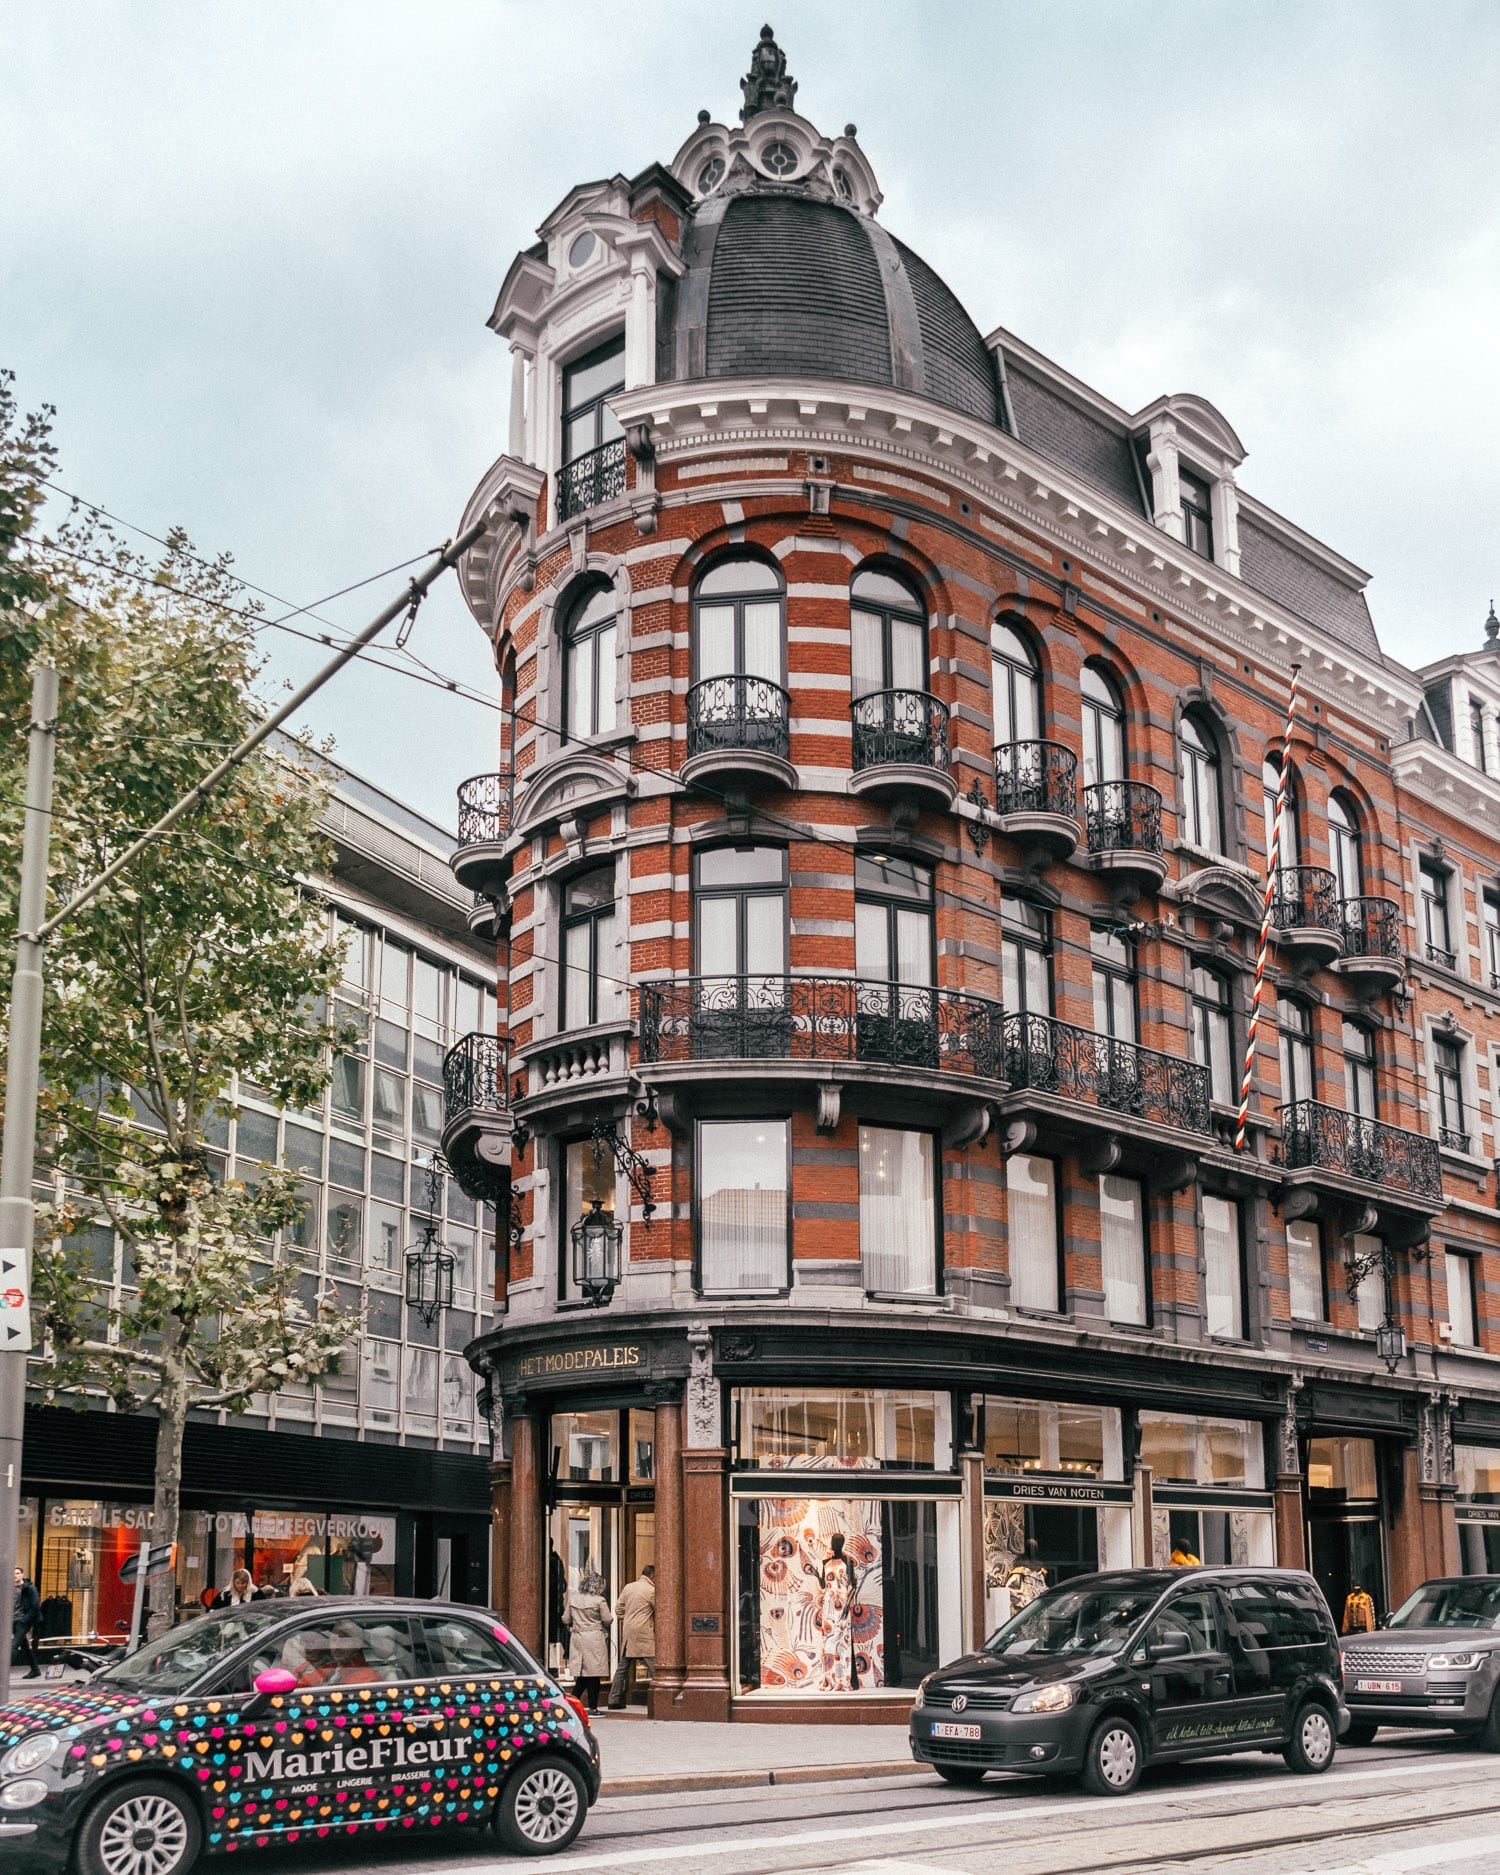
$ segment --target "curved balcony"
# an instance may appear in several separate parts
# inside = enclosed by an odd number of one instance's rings
[[[958,791],[949,770],[948,707],[928,691],[894,689],[866,693],[852,702],[852,769],[849,792],[880,797],[917,798],[929,805],[950,806]]]
[[[459,885],[484,896],[493,896],[503,888],[509,867],[503,855],[513,821],[514,782],[512,770],[499,773],[473,776],[458,786],[458,842],[449,864]]]
[[[493,1034],[471,1033],[449,1050],[444,1061],[444,1119],[440,1148],[463,1192],[475,1200],[498,1204],[508,1188],[514,1118],[510,1109],[508,1043]]]
[[[556,472],[557,522],[562,522],[623,496],[626,491],[626,442],[621,436],[571,461]]]
[[[1396,1245],[1409,1245],[1426,1235],[1428,1222],[1444,1205],[1440,1143],[1429,1136],[1311,1100],[1281,1106],[1284,1213],[1289,1217],[1320,1215],[1336,1218],[1346,1232],[1379,1230]]]
[[[1043,740],[1029,740],[998,745],[992,750],[997,811],[1004,834],[1021,842],[1031,864],[1067,858],[1076,849],[1080,835],[1077,817],[1076,755],[1063,745]]]
[[[766,678],[745,674],[726,674],[704,678],[690,688],[686,697],[687,755],[681,774],[685,783],[716,777],[743,785],[760,783],[788,789],[796,785],[796,772],[790,762],[790,700],[786,689]]]
[[[1398,985],[1404,970],[1400,906],[1393,900],[1375,897],[1361,897],[1338,900],[1343,953],[1333,968],[1352,981],[1361,997],[1382,993]]]
[[[1302,866],[1279,868],[1275,876],[1270,919],[1277,944],[1300,971],[1307,972],[1330,964],[1342,954],[1344,930],[1334,874],[1323,867]]]
[[[950,1120],[955,1107],[995,1098],[998,1084],[986,1095],[974,1082],[997,1083],[1001,1071],[1003,1010],[997,1002],[964,990],[813,974],[681,978],[642,984],[640,992],[640,1060],[642,1068],[670,1069],[672,1081],[697,1084],[697,1105],[742,1104],[746,1063],[762,1083],[819,1084],[819,1126],[836,1125],[842,1086],[861,1085],[860,1111],[909,1117],[918,1092],[939,1120]],[[741,1064],[732,1076],[722,1070],[727,1062]]]
[[[1119,876],[1144,888],[1156,887],[1165,879],[1167,867],[1163,851],[1161,792],[1152,785],[1127,780],[1112,780],[1087,785],[1084,790],[1085,828],[1090,865],[1100,873]]]

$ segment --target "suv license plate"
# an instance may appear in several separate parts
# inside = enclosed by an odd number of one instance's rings
[[[965,1724],[946,1722],[934,1722],[931,1727],[931,1736],[937,1738],[977,1741],[982,1737],[980,1724]]]
[[[1359,1679],[1356,1683],[1356,1691],[1360,1693],[1398,1695],[1402,1692],[1403,1683],[1399,1680],[1381,1680]]]

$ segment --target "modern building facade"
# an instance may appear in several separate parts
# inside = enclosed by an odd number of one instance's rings
[[[737,124],[701,120],[671,162],[573,188],[510,267],[490,324],[513,352],[510,440],[465,513],[492,526],[462,566],[468,604],[493,643],[507,706],[497,771],[461,789],[456,875],[496,908],[501,1021],[452,1053],[444,1141],[457,1177],[512,1218],[502,1318],[467,1351],[496,1407],[494,1597],[517,1632],[561,1661],[563,1596],[590,1569],[614,1585],[655,1561],[661,1717],[874,1716],[1046,1581],[1102,1566],[1183,1559],[1311,1565],[1339,1615],[1356,1588],[1388,1607],[1431,1572],[1500,1565],[1500,1322],[1495,1208],[1500,657],[1491,650],[1417,674],[1382,653],[1365,599],[1366,574],[1240,486],[1244,445],[1211,403],[1183,393],[1128,413],[1002,328],[985,337],[935,272],[879,222],[880,188],[852,127],[828,137],[797,112],[785,59],[767,30],[754,52]],[[1274,798],[1286,762],[1288,805],[1245,1149],[1234,1142]],[[1284,728],[1294,666],[1302,699],[1289,747]]]
[[[219,1173],[252,1182],[264,1163],[292,1165],[303,1175],[304,1211],[292,1244],[309,1298],[329,1284],[349,1308],[364,1289],[366,1333],[338,1375],[261,1400],[240,1419],[218,1412],[194,1416],[185,1443],[178,1595],[189,1605],[244,1564],[259,1582],[284,1589],[295,1572],[321,1589],[434,1594],[481,1602],[488,1596],[488,1422],[476,1407],[476,1380],[460,1351],[493,1324],[493,1217],[449,1179],[438,1180],[437,1236],[454,1255],[454,1303],[430,1324],[405,1302],[405,1257],[430,1213],[428,1168],[441,1131],[443,1058],[457,1036],[494,1025],[493,946],[470,930],[473,898],[455,885],[449,866],[453,837],[358,777],[340,771],[323,821],[336,861],[325,889],[334,926],[349,936],[342,1009],[364,1034],[361,1052],[341,1058],[317,1110],[282,1113],[249,1084],[217,1122]],[[150,1418],[30,1404],[27,1409],[21,1558],[40,1587],[49,1635],[114,1635],[128,1626],[133,1590],[118,1574],[149,1525],[155,1426]],[[103,1225],[79,1232],[74,1248],[105,1299],[129,1304],[129,1263],[113,1231]]]

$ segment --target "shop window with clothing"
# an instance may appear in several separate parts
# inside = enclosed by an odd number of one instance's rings
[[[1462,1574],[1500,1574],[1500,1448],[1460,1444],[1455,1447],[1455,1508]]]
[[[696,1128],[695,1187],[698,1238],[697,1285],[702,1293],[782,1291],[790,1286],[789,1179],[789,1122],[783,1118],[739,1121],[699,1121]]]
[[[1062,1277],[1055,1162],[1036,1155],[1015,1152],[1005,1160],[1004,1174],[1007,1203],[1007,1230],[1011,1302],[1018,1307],[1054,1313],[1061,1309]]]
[[[1124,1479],[1120,1415],[1117,1409],[987,1395],[974,1397],[975,1435],[983,1452],[985,1487],[985,1630],[989,1632],[1047,1588],[1095,1569],[1130,1566],[1130,1486]]]
[[[871,1390],[769,1388],[734,1391],[735,1675],[740,1694],[843,1694],[909,1688],[958,1646],[960,1488],[953,1466],[950,1396]]]
[[[872,1294],[931,1295],[938,1294],[940,1212],[937,1204],[935,1135],[924,1131],[860,1125],[859,1132],[859,1229],[863,1287]]]
[[[1272,1497],[1265,1487],[1264,1444],[1259,1424],[1243,1420],[1141,1411],[1139,1417],[1140,1461],[1152,1471],[1153,1545],[1157,1562],[1267,1565],[1276,1561]]]
[[[1314,1436],[1308,1440],[1306,1466],[1309,1566],[1326,1597],[1341,1633],[1369,1631],[1388,1613],[1384,1510],[1378,1451],[1373,1439],[1343,1436]]]

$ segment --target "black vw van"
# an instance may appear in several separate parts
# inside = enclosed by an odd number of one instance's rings
[[[1046,1592],[1011,1618],[976,1652],[927,1677],[920,1686],[909,1724],[913,1756],[953,1784],[977,1784],[990,1769],[1042,1774],[1077,1773],[1088,1791],[1115,1796],[1133,1789],[1145,1765],[1244,1750],[1279,1751],[1293,1771],[1316,1774],[1327,1769],[1350,1718],[1343,1700],[1337,1635],[1323,1595],[1310,1575],[1285,1569],[1193,1567],[1104,1573],[1078,1578]]]

